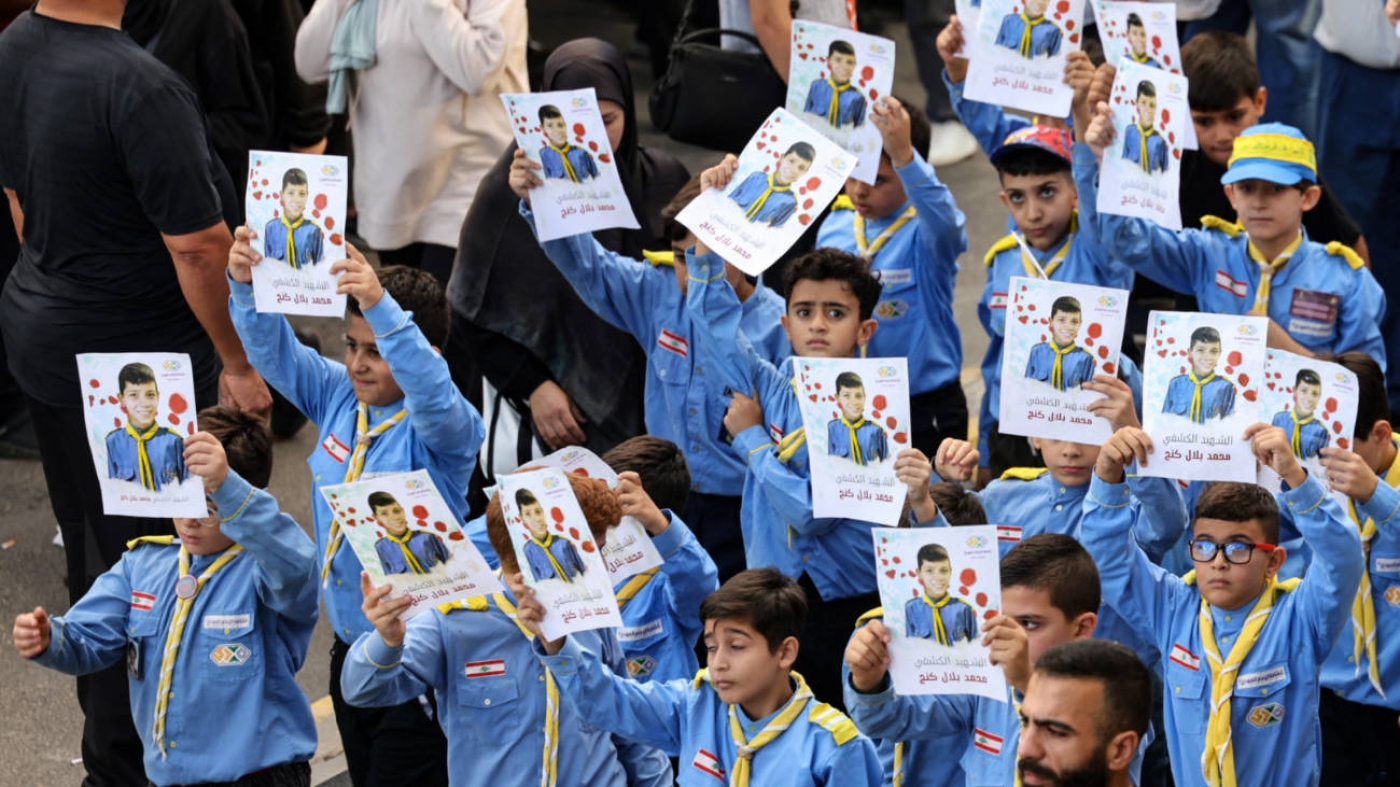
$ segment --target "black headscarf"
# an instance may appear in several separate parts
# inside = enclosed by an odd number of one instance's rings
[[[624,437],[642,432],[642,385],[645,357],[632,337],[595,316],[544,254],[518,209],[519,200],[508,187],[508,173],[516,148],[513,143],[482,180],[462,229],[448,295],[456,317],[518,344],[535,357],[520,363],[539,362],[589,417],[588,430]],[[600,230],[592,234],[604,247],[639,260],[643,249],[669,248],[659,213],[690,175],[670,154],[638,146],[637,115],[630,72],[622,54],[612,45],[599,39],[579,39],[560,46],[547,58],[542,91],[593,88],[598,99],[620,103],[625,113],[624,134],[614,152],[625,191],[641,228]]]

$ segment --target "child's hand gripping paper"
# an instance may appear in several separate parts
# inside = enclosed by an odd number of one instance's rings
[[[1071,111],[1076,126],[1090,122],[1093,104],[1089,98],[1096,75],[1096,70],[1087,54],[1080,49],[1068,53],[1064,66],[1064,83],[1073,89]]]
[[[1148,457],[1153,451],[1152,441],[1144,431],[1136,427],[1128,426],[1118,429],[1102,446],[1096,464],[1096,474],[1104,481],[1110,483],[1120,483],[1124,480],[1126,466],[1135,461],[1140,465],[1147,465]]]
[[[639,474],[633,471],[624,471],[618,475],[618,483],[614,492],[624,516],[631,516],[643,525],[649,535],[655,537],[668,529],[671,523],[646,492],[643,487]]]
[[[882,98],[873,105],[871,118],[882,138],[883,148],[896,168],[905,167],[913,159],[914,151],[911,139],[911,121],[908,112],[898,100],[890,96]]]
[[[1111,109],[1106,101],[1101,101],[1095,105],[1093,118],[1083,136],[1084,143],[1088,145],[1094,154],[1097,160],[1102,161],[1105,150],[1114,143],[1116,132],[1112,123]]]
[[[185,441],[184,460],[187,468],[191,474],[202,479],[206,494],[213,494],[222,484],[227,477],[229,470],[226,452],[219,440],[207,432],[200,431]]]
[[[525,584],[522,573],[514,573],[507,578],[507,583],[516,600],[517,618],[522,625],[533,634],[548,655],[557,655],[564,643],[564,637],[551,641],[546,640],[542,634],[541,623],[546,613],[546,609],[536,598],[534,589]]]
[[[968,60],[960,55],[964,50],[965,44],[964,28],[958,17],[953,15],[946,26],[939,33],[936,39],[936,48],[945,68],[950,82],[957,84],[965,80],[968,67]]]
[[[750,427],[762,425],[764,419],[762,408],[757,398],[757,391],[753,390],[749,396],[737,391],[733,392],[729,406],[723,419],[723,424],[728,434],[737,436]]]
[[[1009,684],[1024,694],[1027,688],[1032,669],[1029,656],[1029,649],[1027,631],[1014,619],[1005,615],[999,615],[983,623],[981,629],[984,633],[981,641],[982,645],[990,649],[989,659],[992,664],[1001,666]]]
[[[228,270],[230,277],[235,281],[246,284],[252,284],[252,267],[262,261],[262,255],[252,247],[251,241],[257,237],[255,231],[246,224],[236,228],[234,232],[234,242],[229,251]]]
[[[1086,408],[1091,414],[1106,419],[1114,431],[1127,427],[1141,427],[1134,403],[1131,389],[1128,384],[1114,375],[1098,373],[1090,381],[1083,383],[1082,387],[1086,390],[1104,394],[1104,398],[1089,403]]]
[[[890,634],[882,621],[877,619],[858,629],[848,644],[845,654],[845,660],[851,674],[851,682],[856,690],[865,693],[873,693],[878,689],[884,680],[891,662],[888,646],[891,640]]]
[[[914,448],[908,448],[900,451],[895,458],[894,468],[897,479],[907,487],[907,499],[912,513],[919,523],[927,523],[937,516],[937,507],[932,499],[929,489],[929,484],[933,471],[933,465],[924,453]]]
[[[382,299],[384,290],[373,268],[359,250],[347,243],[348,258],[334,263],[328,271],[333,275],[340,274],[337,287],[337,294],[345,294],[355,298],[362,311],[370,309]]]
[[[948,436],[943,440],[935,454],[934,469],[943,480],[957,483],[969,480],[977,466],[980,459],[980,454],[973,443]]]
[[[1288,434],[1281,428],[1260,422],[1253,424],[1246,429],[1243,435],[1243,440],[1252,441],[1252,449],[1258,461],[1269,467],[1292,489],[1296,488],[1307,480],[1307,472],[1300,464],[1293,452]]]
[[[1341,493],[1363,505],[1369,502],[1376,490],[1380,480],[1362,456],[1348,449],[1333,447],[1327,447],[1320,450],[1321,462],[1328,474],[1328,479],[1331,489]]]
[[[514,194],[524,201],[527,206],[531,205],[530,196],[530,191],[543,185],[543,180],[536,173],[542,169],[542,165],[529,159],[525,151],[517,148],[513,158],[508,177],[508,184]]]
[[[22,657],[28,659],[33,658],[43,653],[49,645],[51,632],[51,623],[43,607],[36,607],[32,613],[19,614],[16,618],[12,634],[16,648]]]
[[[411,606],[413,599],[408,594],[394,600],[386,598],[394,589],[390,583],[377,588],[373,586],[367,572],[361,571],[361,588],[364,600],[361,609],[379,634],[385,645],[391,648],[402,647],[406,630],[406,623],[399,617]]]

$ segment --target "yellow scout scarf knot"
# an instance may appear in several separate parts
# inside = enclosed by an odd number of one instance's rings
[[[1296,240],[1285,249],[1278,257],[1271,261],[1264,258],[1263,254],[1251,241],[1247,241],[1247,251],[1249,258],[1258,264],[1260,273],[1260,282],[1257,289],[1254,303],[1250,315],[1267,316],[1269,303],[1272,276],[1286,264],[1299,247],[1303,239],[1301,229]]]
[[[402,536],[396,536],[391,533],[386,533],[386,537],[392,542],[398,545],[402,552],[408,567],[411,573],[420,575],[428,573],[411,551],[408,545],[408,540],[414,535],[412,531],[406,529]]]
[[[911,204],[900,216],[878,235],[873,242],[867,243],[866,226],[866,221],[864,217],[857,213],[852,222],[857,243],[858,254],[867,261],[871,260],[896,233],[917,216],[917,209]]]
[[[658,573],[659,568],[653,568],[631,577],[616,593],[617,601],[620,609],[625,607]]]
[[[756,218],[771,194],[790,191],[790,184],[781,185],[776,182],[776,172],[767,175],[767,187],[757,199],[756,198],[745,213],[745,218],[751,222]]]
[[[1134,53],[1129,52],[1129,57],[1135,62],[1141,64],[1145,64],[1150,56],[1145,52],[1140,56]]]
[[[156,491],[154,473],[146,446],[147,442],[155,436],[159,430],[159,425],[154,422],[146,432],[138,433],[128,420],[125,429],[126,433],[134,439],[137,447],[138,475],[140,486],[152,492]]]
[[[563,166],[567,177],[571,182],[577,183],[581,182],[577,174],[569,160],[567,154],[572,150],[572,146],[567,142],[561,147],[556,145],[552,142],[547,142],[549,148],[559,154]]]
[[[1143,129],[1140,120],[1137,125],[1140,141],[1140,158],[1139,162],[1143,173],[1150,173],[1150,168],[1148,156],[1148,139],[1153,135],[1157,133],[1155,127]]]
[[[1032,28],[1044,22],[1044,16],[1042,15],[1032,19],[1027,16],[1023,9],[1019,14],[1024,26],[1023,33],[1018,50],[1021,56],[1027,58],[1031,58]]]
[[[1041,266],[1030,252],[1027,243],[1022,235],[1014,235],[1021,247],[1021,254],[1024,272],[1027,277],[1038,279],[1047,279],[1051,278],[1067,257],[1077,231],[1077,209],[1071,216],[1069,231],[1063,245],[1044,266]]]
[[[865,465],[865,461],[863,457],[857,436],[857,430],[867,423],[863,416],[859,418],[852,424],[843,414],[840,419],[841,424],[845,426],[848,430],[850,442],[850,459],[858,465]]]
[[[948,605],[952,598],[951,593],[946,593],[936,602],[925,593],[920,597],[932,610],[932,614],[934,633],[934,640],[939,644],[946,646],[951,646],[944,622],[941,617],[940,610]]]
[[[567,583],[573,583],[572,578],[567,575],[561,565],[550,551],[549,547],[551,546],[555,538],[552,534],[547,534],[543,540],[536,539],[532,534],[529,538],[531,542],[541,547],[554,570],[557,577]]]
[[[1367,661],[1367,674],[1372,685],[1381,696],[1386,697],[1381,681],[1377,655],[1376,628],[1376,619],[1370,572],[1369,546],[1377,531],[1374,520],[1368,517],[1363,524],[1360,519],[1354,501],[1349,500],[1347,508],[1349,516],[1360,527],[1360,535],[1366,560],[1364,564],[1359,587],[1352,606],[1353,657],[1356,663],[1356,675],[1360,674],[1363,651]],[[1400,453],[1398,452],[1382,482],[1394,487],[1400,487]]]
[[[243,551],[243,547],[235,544],[210,564],[197,579],[189,574],[190,554],[182,544],[179,552],[177,581],[175,589],[176,599],[162,654],[154,714],[153,735],[163,760],[167,757],[164,738],[165,722],[170,698],[173,672],[189,613],[199,592],[214,575]]]
[[[1299,419],[1295,410],[1289,410],[1290,418],[1293,424],[1290,443],[1295,456],[1302,457],[1301,436],[1301,426],[1314,422],[1315,418],[1313,415],[1303,419]]]
[[[347,461],[347,469],[343,481],[347,483],[358,480],[362,475],[368,451],[377,438],[402,421],[407,415],[406,409],[402,409],[372,429],[368,429],[368,403],[358,402],[355,448]],[[321,574],[322,584],[326,583],[333,560],[343,539],[338,520],[333,517],[329,530]]]
[[[1196,377],[1193,370],[1187,370],[1188,379],[1195,385],[1188,413],[1189,420],[1197,424],[1204,424],[1202,393],[1204,385],[1215,379],[1217,375],[1213,372],[1201,380]]]
[[[1062,360],[1069,353],[1074,350],[1076,345],[1072,342],[1062,349],[1055,344],[1053,337],[1046,342],[1048,346],[1055,354],[1055,358],[1052,370],[1051,379],[1051,383],[1054,388],[1058,390],[1064,390]]]
[[[306,219],[304,214],[298,218],[295,222],[289,222],[285,214],[280,217],[281,222],[286,229],[286,261],[288,265],[294,269],[299,269],[299,261],[297,256],[294,238],[294,231],[305,223]]]
[[[838,126],[839,114],[839,104],[840,94],[852,88],[849,81],[839,85],[834,82],[831,77],[827,77],[826,81],[832,90],[832,95],[827,115],[828,123],[834,126]]]
[[[729,722],[731,737],[737,751],[737,758],[730,771],[729,778],[729,787],[748,787],[752,770],[752,758],[759,750],[779,737],[803,712],[813,696],[802,676],[792,671],[791,676],[797,681],[796,691],[786,707],[776,716],[751,740],[746,740],[736,705],[729,705]]]

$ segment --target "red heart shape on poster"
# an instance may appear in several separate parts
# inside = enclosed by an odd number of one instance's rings
[[[595,549],[594,543],[590,541],[581,543],[581,548],[588,553],[593,553]]]
[[[866,80],[873,80],[875,73],[872,66],[867,65],[862,68],[861,77]]]
[[[172,413],[168,415],[168,421],[173,425],[179,425],[180,419],[178,415]]]
[[[598,146],[596,141],[589,141],[588,145],[591,151],[597,152]]]
[[[1072,19],[1065,21],[1064,26],[1066,30],[1072,31],[1077,23]]]
[[[888,578],[893,579],[897,573],[895,569],[890,569],[885,572],[885,574]]]
[[[611,163],[611,158],[610,154],[606,153],[599,154],[599,160],[605,163]]]
[[[760,141],[755,144],[756,149],[760,150],[764,150],[766,147],[766,142]]]
[[[1098,353],[1101,359],[1108,359],[1110,352],[1110,348],[1106,345],[1101,345],[1098,349]]]
[[[261,200],[262,198],[262,192],[260,191],[255,191],[253,196],[255,201],[256,200]]]
[[[1020,323],[1024,324],[1028,324],[1028,315],[1023,315],[1018,318]]]
[[[1078,44],[1080,40],[1080,36],[1079,33],[1072,33],[1069,38],[1072,44]]]
[[[798,56],[800,59],[805,61],[807,58],[807,54],[805,53],[798,53]]]
[[[1348,438],[1344,437],[1339,437],[1336,442],[1339,448],[1345,449],[1349,449],[1349,442]]]
[[[1244,386],[1248,386],[1250,378],[1247,374],[1241,373],[1238,377],[1238,381],[1240,385]]]
[[[809,398],[813,403],[817,402],[819,398],[817,394],[813,394],[809,396]]]
[[[1168,351],[1164,349],[1158,352],[1159,357],[1163,358],[1167,357],[1168,353]]]
[[[340,246],[343,242],[342,236],[338,233],[334,233],[330,236],[329,240],[332,245]]]
[[[798,216],[799,223],[805,226],[811,222],[812,218],[809,214],[804,213]]]
[[[1250,390],[1246,390],[1243,395],[1246,400],[1252,402],[1257,401],[1257,391],[1252,389]]]
[[[458,531],[454,531],[448,535],[449,540],[455,541],[459,541],[464,540],[465,536],[464,532]]]
[[[907,443],[908,437],[905,432],[898,432],[893,436],[893,440],[901,445]]]
[[[1106,362],[1103,366],[1104,373],[1112,375],[1112,374],[1116,374],[1116,369],[1115,365],[1111,362]]]

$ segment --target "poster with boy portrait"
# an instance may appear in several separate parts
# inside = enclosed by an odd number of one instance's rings
[[[738,156],[738,169],[725,189],[706,189],[679,213],[676,219],[714,252],[749,275],[760,275],[794,244],[839,192],[856,164],[856,156],[841,148],[783,107],[774,110]]]
[[[537,174],[544,183],[532,191],[531,204],[539,240],[544,241],[610,228],[637,229],[639,225],[623,188],[594,89],[585,89],[526,94],[502,94],[501,98],[511,120],[517,145],[532,162],[542,165]]]
[[[563,471],[556,467],[501,476],[498,489],[502,512],[525,584],[534,589],[538,600],[548,611],[541,622],[542,635],[552,640],[573,632],[621,626],[622,622],[611,580],[584,514]]]
[[[1260,392],[1263,420],[1283,429],[1297,459],[1315,478],[1326,478],[1327,474],[1321,462],[1320,450],[1330,447],[1351,450],[1359,399],[1359,384],[1355,373],[1340,365],[1269,348],[1266,355],[1264,382]],[[1273,491],[1282,490],[1281,479],[1270,467],[1260,465],[1258,483]]]
[[[873,104],[891,92],[895,65],[895,43],[891,40],[806,20],[794,20],[786,107],[839,146],[856,155],[857,163],[851,177],[873,185],[879,166],[883,138],[870,120]]]
[[[645,528],[635,517],[624,515],[616,526],[610,527],[600,552],[613,586],[637,574],[660,566],[664,561]],[[612,489],[616,489],[619,477],[608,464],[587,448],[572,445],[532,462],[531,466],[555,467],[564,471],[602,480]]]
[[[501,583],[473,542],[467,537],[425,469],[411,472],[375,476],[371,479],[320,488],[344,539],[343,545],[352,548],[374,586],[393,585],[390,600],[408,596],[414,601],[400,616],[404,621],[442,604],[501,591]]]
[[[1125,61],[1117,71],[1109,102],[1115,136],[1103,155],[1096,209],[1103,213],[1144,218],[1174,231],[1182,228],[1179,200],[1181,154],[1184,129],[1192,124],[1187,101],[1187,78]]]
[[[1001,433],[1100,445],[1113,434],[1110,422],[1086,409],[1103,395],[1080,387],[1097,373],[1116,375],[1128,301],[1128,291],[1042,279],[1015,277],[1010,280],[1011,301],[1008,307],[1001,376]]]
[[[184,440],[197,432],[193,372],[189,357],[181,353],[96,353],[76,355],[82,394],[86,432],[101,491],[104,514],[120,516],[202,518],[208,516],[202,480],[190,474],[184,460]]]
[[[959,57],[971,59],[975,40],[975,34],[978,28],[981,8],[981,0],[955,0],[955,12],[963,31],[963,45],[956,54]]]
[[[967,48],[971,52],[965,90],[966,97],[973,100],[1063,118],[1070,113],[1073,91],[1064,81],[1064,65],[1068,52],[1080,49],[1085,0],[983,0],[975,29],[965,25],[964,34],[971,39]]]
[[[996,616],[1001,608],[998,540],[994,524],[947,528],[879,528],[872,530],[879,592],[886,626],[890,636],[890,675],[896,694],[971,694],[1004,701],[1008,694],[1003,670],[989,661],[989,649],[981,644],[983,622]]]
[[[1256,478],[1256,461],[1249,443],[1242,439],[1245,428],[1261,419],[1260,391],[1265,369],[1268,318],[1232,315],[1153,311],[1149,317],[1149,332],[1143,372],[1143,425],[1155,448],[1147,464],[1138,467],[1138,475],[1193,480],[1254,482]]]
[[[897,522],[907,494],[894,469],[896,454],[909,446],[910,422],[907,358],[821,358],[809,357],[800,359],[798,384],[811,472],[814,517],[840,517],[893,525]]]
[[[246,221],[253,234],[252,247],[264,257],[251,269],[257,311],[340,317],[345,313],[345,294],[336,294],[337,277],[329,272],[333,263],[347,257],[344,235],[348,196],[348,166],[346,157],[251,150],[245,203]]]

